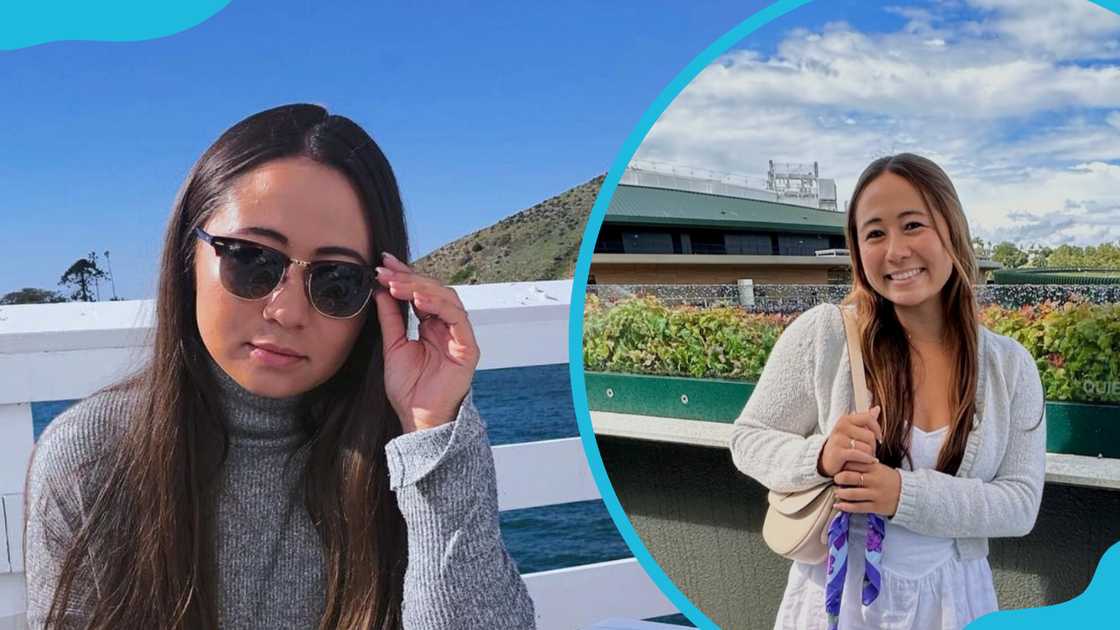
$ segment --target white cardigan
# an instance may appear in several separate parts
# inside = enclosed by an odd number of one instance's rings
[[[977,409],[957,476],[932,470],[900,471],[902,482],[898,508],[891,522],[921,534],[954,538],[962,560],[987,556],[989,537],[1023,536],[1032,531],[1040,506],[1045,474],[1045,407],[1040,377],[1033,358],[1020,343],[980,326]],[[810,309],[793,321],[776,342],[754,391],[736,422],[730,445],[735,466],[770,489],[785,492],[806,489],[828,480],[817,473],[817,457],[837,418],[854,410],[851,375],[842,318],[836,305],[823,304]]]

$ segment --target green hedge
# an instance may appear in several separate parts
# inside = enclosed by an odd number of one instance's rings
[[[586,302],[584,328],[584,362],[587,370],[663,375],[754,380],[758,378],[767,357],[780,333],[792,318],[788,316],[749,314],[737,307],[667,307],[653,297],[632,298],[606,307],[595,295],[589,295]]]
[[[1007,310],[993,305],[982,310],[981,319],[989,329],[1017,340],[1035,357],[1048,400],[1055,401],[1120,402],[1120,313],[1120,304],[1095,305],[1086,303],[1070,303],[1058,304],[1046,303]]]
[[[1120,284],[1120,269],[1082,269],[1070,268],[1066,269],[1040,268],[1035,269],[1021,268],[992,271],[993,282],[997,284],[1022,284],[1033,285],[1037,284],[1094,285],[1113,285]]]
[[[778,336],[795,316],[751,314],[738,307],[697,308],[666,306],[653,297],[634,298],[606,305],[593,295],[586,296],[583,347],[585,369],[595,371],[756,381]],[[994,331],[1018,340],[1035,357],[1048,400],[1120,403],[1120,304],[1095,305],[1086,303],[1047,303],[1014,309],[990,306],[980,311],[983,324]]]

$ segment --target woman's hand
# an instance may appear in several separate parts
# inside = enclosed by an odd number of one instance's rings
[[[881,408],[875,405],[869,411],[840,416],[824,445],[818,458],[818,471],[822,476],[834,477],[850,462],[870,464],[878,462],[874,455],[876,440],[882,441],[882,431],[877,421]]]
[[[899,502],[901,487],[901,477],[898,470],[880,463],[870,464],[850,462],[833,478],[838,487],[835,491],[836,500],[835,507],[842,511],[852,513],[874,513],[889,517],[895,514]]]
[[[378,267],[378,282],[387,290],[377,289],[374,297],[382,334],[386,393],[406,432],[435,427],[454,420],[462,401],[469,389],[480,354],[466,311],[456,293],[436,280],[414,273],[411,268],[388,253],[383,256],[384,267]],[[397,300],[411,301],[419,319],[419,340],[408,340],[405,320],[401,317]]]

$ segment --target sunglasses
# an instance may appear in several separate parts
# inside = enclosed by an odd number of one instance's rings
[[[224,288],[235,297],[247,300],[260,300],[270,295],[281,284],[290,265],[294,263],[304,268],[306,280],[305,289],[308,300],[315,310],[328,318],[349,319],[359,314],[367,304],[373,291],[376,275],[374,269],[356,263],[341,261],[305,261],[292,258],[280,251],[248,240],[210,235],[200,227],[195,227],[194,234],[200,239],[211,245],[220,260],[220,280]]]

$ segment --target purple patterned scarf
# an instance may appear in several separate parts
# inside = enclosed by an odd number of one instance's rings
[[[829,549],[827,560],[825,602],[829,630],[837,630],[842,597],[847,570],[848,548],[848,537],[851,514],[841,511],[833,520],[829,527],[828,537]],[[881,568],[882,541],[885,531],[885,522],[882,516],[875,514],[867,514],[868,521],[865,554],[865,566],[863,579],[862,598],[863,605],[870,605],[878,596],[881,586]]]

